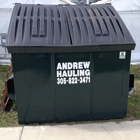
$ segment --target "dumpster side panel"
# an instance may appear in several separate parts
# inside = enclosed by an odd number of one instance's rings
[[[14,54],[12,55],[12,59],[14,70],[14,78],[16,93],[18,112],[19,121],[20,123],[41,122],[50,121],[54,121],[54,103],[52,85],[52,81],[51,60],[51,55],[49,54]]]
[[[92,111],[92,115],[93,119],[102,119],[115,118],[122,117],[126,116],[128,92],[129,86],[129,75],[130,51],[125,52],[124,50],[125,54],[125,58],[122,59],[120,56],[120,52],[103,52],[93,53],[93,57],[94,65],[93,70],[94,68],[94,75],[92,75],[93,85],[93,89],[92,87],[93,92],[92,101],[92,107],[91,105]]]
[[[55,76],[55,85],[56,105],[56,113],[57,121],[61,121],[88,120],[90,119],[90,94],[91,90],[90,77],[90,53],[62,53],[58,54],[55,54],[55,71],[56,69]],[[80,75],[80,72],[82,72],[82,75]]]
[[[127,56],[125,63],[124,69],[123,82],[123,87],[122,102],[122,108],[121,106],[122,110],[122,115],[124,118],[127,114],[127,108],[128,98],[129,86],[127,85],[129,85],[130,67],[131,55],[131,51],[128,51]]]

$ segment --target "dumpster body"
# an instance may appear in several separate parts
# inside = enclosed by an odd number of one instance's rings
[[[26,5],[16,4],[11,19],[6,45],[10,53],[12,53],[12,59],[14,74],[14,81],[18,113],[19,123],[33,123],[52,122],[89,120],[98,119],[105,119],[125,117],[127,113],[127,103],[129,87],[129,71],[131,54],[131,50],[136,46],[130,34],[117,13],[111,5],[81,6],[70,6]]]

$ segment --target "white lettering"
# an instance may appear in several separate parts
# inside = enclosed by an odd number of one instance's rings
[[[63,70],[67,70],[67,63],[62,63],[62,68]]]
[[[78,69],[78,65],[77,62],[73,62],[73,69]]]
[[[90,64],[90,62],[83,62],[84,67],[85,69],[89,68]]]
[[[88,68],[86,71],[85,69],[85,74],[86,76],[90,76],[90,70]]]
[[[77,70],[77,76],[79,76],[79,70]]]
[[[57,70],[61,69],[60,70],[62,69],[61,64],[62,63],[58,63],[57,68]]]
[[[76,72],[77,71],[73,70],[73,76],[76,77],[77,75],[76,76]]]
[[[79,69],[83,69],[82,62],[77,63],[79,64],[78,67],[79,65]]]
[[[84,76],[85,74],[85,70],[80,70],[79,76]]]
[[[90,83],[90,61],[86,61],[82,62],[62,62],[57,64],[57,69],[56,73],[57,79],[57,83],[58,85],[63,84],[68,84],[66,83],[71,84]]]
[[[68,67],[67,65],[68,68],[66,69],[72,69],[72,63],[68,62]]]
[[[62,77],[67,77],[67,71],[63,71]]]
[[[72,77],[72,70],[71,70],[66,71],[68,72],[68,77]]]
[[[62,71],[57,71],[57,77],[62,77]]]

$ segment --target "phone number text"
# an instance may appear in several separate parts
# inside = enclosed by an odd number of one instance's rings
[[[57,78],[57,83],[58,85],[65,84],[77,84],[82,83],[80,84],[85,83],[90,83],[90,77],[70,77],[68,78]]]

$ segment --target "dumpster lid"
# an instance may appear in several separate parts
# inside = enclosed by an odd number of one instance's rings
[[[66,8],[69,26],[71,34],[72,42],[75,46],[82,45],[100,45],[129,44],[135,44],[133,39],[125,25],[120,17],[116,11],[111,5],[107,4],[108,5],[104,5],[84,6],[67,6]]]
[[[64,10],[62,6],[57,6],[41,5],[21,4],[16,4],[13,11],[10,23],[7,41],[6,45],[9,46],[58,46],[70,46],[70,39],[68,31],[68,27],[66,23],[66,18],[64,14]]]
[[[129,50],[134,49],[135,43],[128,30],[118,14],[112,6],[108,4],[106,5],[93,5],[95,6],[77,5],[73,6],[67,5],[40,5],[20,4],[16,4],[14,8],[10,23],[6,44],[7,48],[12,47],[13,49],[16,47],[37,47],[35,46],[42,47],[67,47],[84,46],[87,48],[89,46],[93,47],[98,46],[109,45],[107,46],[115,45],[129,45]],[[125,46],[124,50],[128,48]]]

